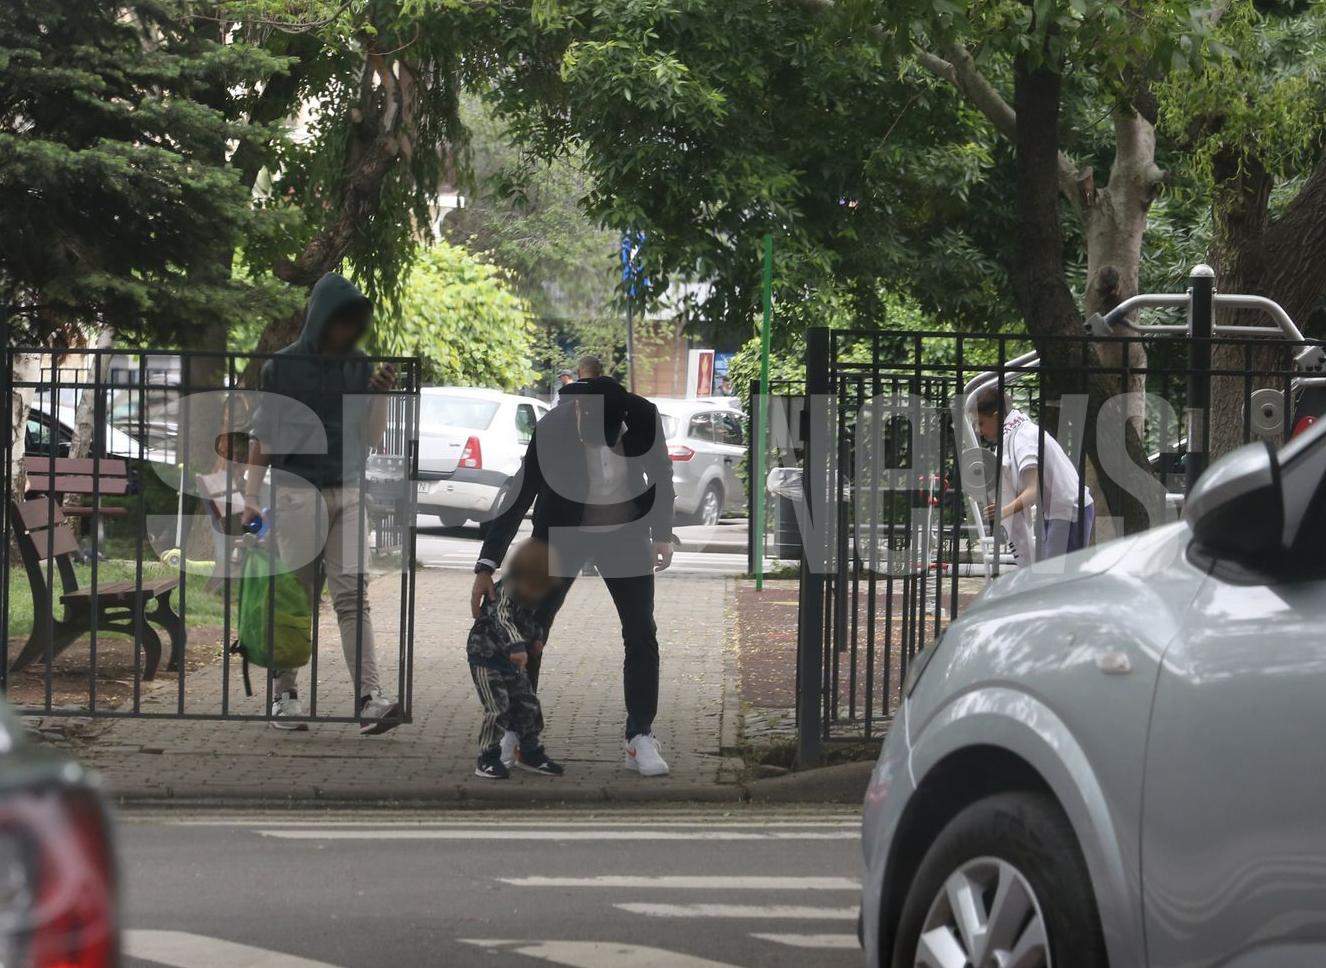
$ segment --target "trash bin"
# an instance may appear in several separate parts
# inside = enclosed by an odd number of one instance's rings
[[[774,518],[770,541],[767,546],[768,556],[782,560],[800,560],[803,553],[803,546],[797,520],[796,505],[803,500],[803,472],[801,468],[791,467],[777,467],[772,469],[766,480],[766,489],[773,498]]]

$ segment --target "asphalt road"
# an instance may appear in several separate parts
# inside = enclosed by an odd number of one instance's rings
[[[419,515],[416,551],[417,559],[423,566],[471,569],[477,557],[481,541],[478,525],[471,524],[457,528],[442,528],[433,516]],[[700,573],[721,576],[742,574],[746,572],[747,559],[745,554],[692,551],[679,551],[674,556],[672,570],[678,573],[696,574]],[[683,541],[697,540],[706,529],[690,526],[676,527],[676,532]],[[516,540],[526,537],[532,532],[531,522],[526,518]],[[739,530],[744,539],[744,528],[733,530]]]
[[[728,807],[681,812],[471,813],[428,814],[332,813],[315,814],[128,815],[121,818],[119,842],[125,891],[126,963],[131,968],[320,968],[561,965],[586,968],[759,968],[860,965],[855,932],[859,871],[859,819],[851,813],[784,812]]]

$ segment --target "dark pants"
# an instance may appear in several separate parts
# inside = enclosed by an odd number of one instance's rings
[[[1078,522],[1059,519],[1045,519],[1044,524],[1040,561],[1080,550],[1089,544],[1094,524],[1094,505],[1086,505],[1082,510]]]
[[[522,753],[534,753],[540,749],[543,721],[540,704],[528,675],[515,668],[500,669],[479,665],[470,665],[472,677],[485,712],[479,740],[479,756],[496,756],[500,750],[500,741],[505,730],[511,730],[518,735]]]
[[[625,653],[623,669],[624,695],[627,714],[625,734],[627,738],[650,732],[657,710],[659,686],[659,649],[654,618],[654,583],[652,543],[646,529],[628,526],[611,532],[595,533],[571,532],[570,528],[553,533],[549,538],[555,565],[556,587],[540,611],[540,618],[549,630],[582,566],[587,563],[595,564],[612,598],[620,620]],[[529,657],[527,670],[531,683],[537,688],[542,655]]]

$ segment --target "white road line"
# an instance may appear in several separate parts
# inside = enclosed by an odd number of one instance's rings
[[[123,935],[124,953],[128,956],[175,968],[338,968],[331,964],[206,936],[177,931],[155,930],[128,930]]]
[[[602,829],[549,830],[527,829],[362,829],[261,829],[256,832],[265,837],[292,840],[449,841],[456,840],[513,841],[800,841],[855,840],[858,836],[857,831],[784,831],[752,832],[737,830],[648,830]]]
[[[498,882],[521,887],[650,888],[692,890],[810,890],[855,891],[860,889],[860,883],[854,879],[842,877],[750,876],[635,876],[601,875],[589,877],[556,877],[534,876],[515,878],[498,878]]]
[[[479,939],[458,939],[462,943],[478,946],[495,953],[513,953],[573,968],[737,968],[729,963],[719,962],[658,948],[613,942],[551,941],[526,942]]]
[[[768,906],[713,904],[696,904],[690,905],[629,902],[612,905],[620,910],[651,917],[688,918],[775,919],[800,920],[855,920],[857,916],[857,907],[833,908],[806,906],[772,905]]]
[[[860,947],[857,937],[853,934],[771,934],[755,933],[751,937],[793,947],[815,949],[856,949]]]
[[[622,820],[600,819],[566,820],[543,818],[526,820],[500,817],[502,824],[508,827],[531,827],[546,829],[555,827],[604,829],[613,827],[641,828],[756,829],[835,829],[860,831],[861,818],[849,816],[835,819],[750,821],[732,820],[690,820],[638,817]],[[161,821],[165,826],[235,828],[310,828],[441,829],[456,827],[470,828],[476,825],[476,814],[470,813],[463,819],[450,820],[374,819],[325,820],[235,819],[186,819]],[[140,818],[129,817],[127,822],[136,822]]]

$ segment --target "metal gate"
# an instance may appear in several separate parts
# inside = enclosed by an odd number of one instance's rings
[[[314,357],[283,356],[267,396],[248,388],[274,354],[103,348],[5,348],[0,375],[15,418],[25,423],[16,445],[4,434],[2,469],[7,496],[0,509],[7,554],[0,565],[0,687],[20,713],[53,716],[262,720],[271,717],[274,678],[254,665],[253,696],[247,693],[242,659],[229,649],[237,638],[240,588],[261,587],[239,579],[247,559],[262,555],[272,571],[293,571],[306,586],[341,588],[340,610],[353,613],[353,646],[326,642],[331,606],[310,594],[312,652],[296,675],[307,721],[356,722],[367,650],[365,614],[372,614],[382,689],[399,697],[407,722],[411,715],[419,368],[417,358],[366,358],[345,365],[373,370],[389,363],[396,371],[393,389],[348,395],[345,371],[314,364]],[[266,472],[256,493],[262,516],[249,530],[242,519],[247,450],[255,414],[264,410],[271,452],[284,467]],[[312,483],[300,477],[299,461],[340,452],[343,466]],[[269,577],[267,635],[276,642],[276,624],[288,614]],[[288,539],[297,533],[308,554],[297,563]],[[329,575],[331,539],[337,537],[338,572]],[[338,429],[317,414],[337,414],[343,438],[329,441]],[[299,365],[305,377],[297,393],[290,376]]]
[[[804,764],[820,760],[825,742],[876,740],[886,731],[915,655],[999,574],[1045,556],[1045,447],[1060,446],[1078,470],[1079,490],[1071,518],[1081,535],[1092,498],[1096,541],[1177,519],[1184,494],[1214,455],[1256,438],[1280,443],[1326,410],[1323,344],[1305,339],[1279,305],[1259,297],[1215,293],[1210,269],[1196,268],[1187,293],[1134,296],[1104,318],[1092,317],[1084,334],[1042,341],[1037,349],[1025,337],[968,333],[811,330],[808,339],[804,444],[805,501],[800,509],[805,554],[801,571],[797,661],[799,757]],[[992,526],[985,509],[1010,507],[1002,429],[988,442],[977,436],[977,401],[997,400],[1000,422],[1015,411],[1036,426],[1035,499],[1020,540],[1011,518]],[[1133,318],[1140,310],[1183,310],[1185,322]]]

